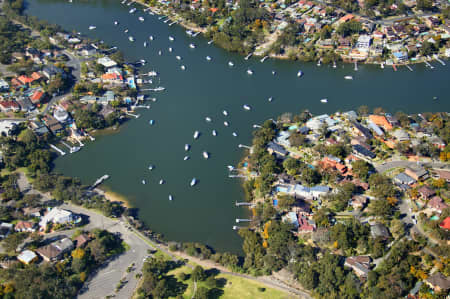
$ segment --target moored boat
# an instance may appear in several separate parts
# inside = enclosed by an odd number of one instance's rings
[[[202,156],[203,154],[204,159],[208,159],[209,157],[209,153],[205,151],[203,151]]]
[[[212,59],[210,56],[206,56],[206,60],[209,61],[213,60]]]
[[[188,46],[193,49],[196,48],[195,44],[192,43]]]
[[[235,64],[231,61],[229,61],[228,64],[229,67],[233,67],[234,65]]]
[[[185,148],[184,146],[185,151],[189,151],[190,147],[190,145],[189,144],[185,144]]]
[[[212,130],[212,134],[213,136],[217,136],[217,134],[216,130]]]
[[[174,41],[174,37],[171,36],[167,37],[169,38],[169,41]]]
[[[227,128],[229,125],[230,124],[226,121],[224,121],[224,124]]]
[[[193,137],[195,138],[193,139],[198,139],[200,135],[200,132],[199,131],[195,131]]]
[[[190,157],[188,155],[184,157],[183,160],[185,161],[189,160]]]
[[[303,73],[300,69],[297,74],[297,77],[302,77],[303,75]]]
[[[146,20],[141,16],[137,19],[139,19],[139,21],[143,22]]]
[[[180,68],[182,68],[180,69],[184,71],[185,69],[186,71],[186,67],[183,65],[182,64]]]
[[[349,80],[353,80],[353,77],[349,75],[345,76],[344,75],[344,79]]]
[[[190,185],[191,187],[196,185],[197,181],[196,178],[193,178],[190,183]]]
[[[328,99],[324,98],[319,101],[322,103],[327,103],[328,101]]]
[[[223,110],[223,112],[222,112],[224,116],[228,116],[228,114],[227,110]]]
[[[133,36],[131,36],[128,38],[130,42],[134,42],[135,40]]]
[[[251,107],[249,105],[245,104],[244,103],[243,107],[245,110],[250,111],[251,109]]]
[[[173,200],[173,196],[171,195],[169,195],[168,199],[169,197],[169,201],[172,201]]]
[[[253,75],[253,71],[250,69],[248,69],[247,72],[248,75]]]
[[[232,134],[235,138],[236,137],[238,136],[236,132],[232,132]]]
[[[96,28],[96,26],[91,25],[90,27],[89,25],[89,30],[95,30]]]
[[[205,117],[205,121],[207,122],[211,122],[213,120],[209,117]]]

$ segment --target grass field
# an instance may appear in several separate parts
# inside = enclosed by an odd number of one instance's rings
[[[262,284],[245,278],[233,276],[228,274],[219,274],[215,278],[224,282],[224,286],[222,289],[224,293],[219,297],[226,299],[233,299],[237,298],[242,299],[279,299],[296,298],[286,293],[275,289],[269,288]],[[182,282],[188,285],[188,286],[183,296],[185,299],[191,299],[194,291],[194,285],[192,279],[188,279]],[[190,274],[193,270],[187,266],[183,266],[169,272],[168,275],[174,275],[177,279],[180,273]],[[197,288],[203,286],[203,282],[197,282]]]

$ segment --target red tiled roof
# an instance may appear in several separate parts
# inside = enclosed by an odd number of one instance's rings
[[[440,227],[444,229],[450,230],[450,216],[446,218],[440,223]]]
[[[31,97],[30,98],[30,99],[32,102],[33,103],[39,102],[43,96],[44,94],[43,92],[38,90],[39,91],[35,91]]]

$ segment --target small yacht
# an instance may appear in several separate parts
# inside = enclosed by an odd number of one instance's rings
[[[300,69],[297,74],[297,77],[301,77],[303,74],[303,73]]]
[[[132,14],[135,12],[136,12],[136,8],[131,8],[133,9],[130,9],[129,13]]]
[[[168,48],[169,52],[172,52],[173,50],[174,49],[170,47]]]
[[[193,49],[196,48],[195,44],[192,43],[188,46]]]
[[[276,71],[272,71],[272,75],[276,76],[274,75],[276,75]]]
[[[200,132],[199,131],[195,131],[193,137],[195,138],[193,139],[198,139],[200,135]]]
[[[187,68],[183,65],[181,65],[180,69],[181,67],[181,71],[182,69],[183,71]]]
[[[151,34],[149,37],[150,42],[151,41],[155,40],[154,39],[154,38]]]
[[[158,55],[161,56],[162,55],[162,51],[160,50],[159,49]]]
[[[320,102],[323,103],[327,103],[328,102],[327,98],[323,98],[325,99],[321,99]]]
[[[185,161],[189,160],[190,157],[188,155],[184,157],[183,160]]]
[[[247,72],[248,75],[253,75],[253,71],[250,69],[248,69]]]
[[[208,41],[208,45],[211,45],[213,42],[213,40],[209,40],[211,41]]]
[[[190,183],[190,185],[191,187],[196,185],[197,181],[196,178],[193,178]]]
[[[152,125],[154,124],[154,120],[153,119],[149,121],[149,124]]]
[[[190,30],[186,30],[186,34],[190,36],[194,35],[192,34],[194,33]]]
[[[147,42],[144,42],[144,47],[147,47]]]
[[[170,36],[169,37],[169,41],[174,41],[174,37]]]
[[[348,76],[344,76],[344,79],[349,80],[353,80],[353,77],[349,75]]]
[[[154,166],[153,165],[149,165],[148,169],[150,170],[150,171],[154,169]]]
[[[128,33],[129,31],[130,30],[126,29],[125,28],[124,33]]]
[[[146,61],[147,60],[142,59],[141,58],[139,62],[143,65],[145,65]]]
[[[178,56],[177,54],[176,58],[177,60],[181,60],[181,56]]]
[[[141,16],[137,19],[139,19],[139,21],[143,22],[146,20]]]
[[[252,108],[248,105],[247,104],[243,105],[243,107],[245,110],[250,111],[251,109]]]
[[[206,60],[209,61],[213,60],[212,59],[210,56],[206,56]]]
[[[270,102],[274,101],[273,100],[273,97],[269,97],[268,100]]]
[[[133,36],[131,36],[128,38],[130,42],[134,42],[135,40]]]
[[[381,69],[384,69],[384,63],[381,63]]]
[[[232,134],[235,138],[236,137],[238,136],[236,132],[232,132]]]
[[[229,171],[235,170],[234,169],[234,167],[230,165],[227,166],[227,167]]]
[[[96,26],[91,25],[90,27],[89,25],[89,30],[95,30],[96,28]]]
[[[162,178],[159,182],[160,185],[164,184],[165,182]]]
[[[223,110],[223,112],[222,112],[224,116],[228,116],[228,114],[227,110]]]
[[[117,26],[119,24],[118,21],[114,21],[114,25]]]
[[[205,121],[207,122],[211,122],[213,120],[209,117],[205,117]]]
[[[226,121],[224,121],[224,124],[227,128],[229,125],[230,124]]]
[[[142,180],[142,184],[145,185],[146,183],[146,181],[144,180]]]
[[[213,136],[217,136],[217,134],[216,130],[213,130],[212,133]]]
[[[204,159],[208,159],[209,157],[209,156],[208,152],[204,151],[203,150],[202,156],[203,154]]]
[[[169,197],[169,201],[172,201],[173,200],[173,196],[171,195],[169,195],[168,199]]]
[[[233,67],[234,65],[235,64],[231,61],[229,61],[228,64],[229,67]]]
[[[185,148],[184,146],[185,151],[189,151],[190,147],[190,145],[189,144],[185,144]]]

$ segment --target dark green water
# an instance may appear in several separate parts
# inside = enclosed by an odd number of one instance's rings
[[[246,216],[246,209],[234,207],[234,202],[242,198],[239,180],[227,178],[226,165],[236,165],[243,152],[236,146],[240,143],[247,144],[251,142],[252,125],[287,112],[297,113],[306,108],[315,113],[331,113],[338,110],[356,109],[359,105],[380,106],[391,112],[399,110],[406,112],[449,111],[450,103],[449,68],[434,62],[435,70],[425,69],[423,65],[413,66],[414,72],[401,68],[396,73],[390,67],[382,70],[377,67],[361,65],[356,73],[351,65],[340,65],[335,69],[297,62],[268,60],[262,64],[257,58],[246,61],[241,57],[207,44],[205,38],[189,38],[180,26],[169,27],[156,17],[145,14],[141,10],[133,15],[127,12],[132,7],[121,5],[119,1],[68,2],[49,0],[30,0],[26,13],[98,39],[120,48],[131,62],[142,58],[149,62],[144,70],[156,69],[160,74],[160,85],[166,87],[166,92],[155,95],[158,100],[150,110],[140,110],[141,117],[126,124],[119,133],[101,137],[78,153],[60,158],[56,161],[56,170],[67,175],[80,177],[87,184],[106,173],[112,177],[105,183],[108,188],[127,197],[132,204],[140,209],[140,216],[153,230],[163,233],[170,239],[185,241],[199,241],[223,250],[239,251],[240,239],[231,228],[235,223],[235,218]],[[183,161],[185,142],[192,145],[190,161]],[[135,43],[128,42],[128,35],[123,32],[126,27],[135,38]],[[204,149],[211,154],[210,160],[204,160],[201,155]],[[194,176],[200,183],[193,188],[188,185]],[[192,137],[196,129],[203,134],[195,142]],[[242,104],[249,104],[253,109],[247,112],[242,109]],[[146,170],[150,163],[157,165],[153,172]],[[354,81],[343,80],[344,75],[353,75]],[[300,80],[296,75],[300,68],[305,74]],[[230,115],[226,118],[220,112],[226,108]],[[234,61],[235,68],[227,67],[228,60]],[[328,104],[320,104],[320,98],[328,98]],[[211,136],[212,128],[218,131],[218,137]],[[254,71],[253,77],[246,74],[249,67]],[[145,23],[138,22],[138,16],[145,16]],[[158,185],[159,178],[165,178],[166,184]],[[97,26],[96,30],[88,31],[89,24]],[[155,120],[155,126],[147,125],[150,118]],[[213,119],[212,123],[204,122],[207,115]],[[196,49],[189,49],[191,41],[197,45]],[[186,65],[187,71],[180,71],[180,64]],[[168,201],[168,193],[174,195],[174,201]],[[176,38],[173,43],[168,40],[169,34]],[[120,21],[119,27],[113,26],[113,20]],[[230,127],[224,127],[223,120],[229,121]],[[150,43],[148,35],[153,35],[156,39]],[[149,47],[143,48],[143,41],[149,42]],[[204,58],[208,55],[214,58],[209,62]],[[183,58],[181,62],[175,59],[176,54]],[[233,130],[240,135],[236,138],[232,136]],[[432,96],[439,96],[439,101],[433,101]],[[270,104],[267,99],[271,96],[275,98]],[[148,180],[146,185],[141,184],[142,179]],[[173,53],[168,52],[168,47],[173,47]],[[163,56],[156,54],[162,48]],[[276,69],[276,77],[270,73]]]

